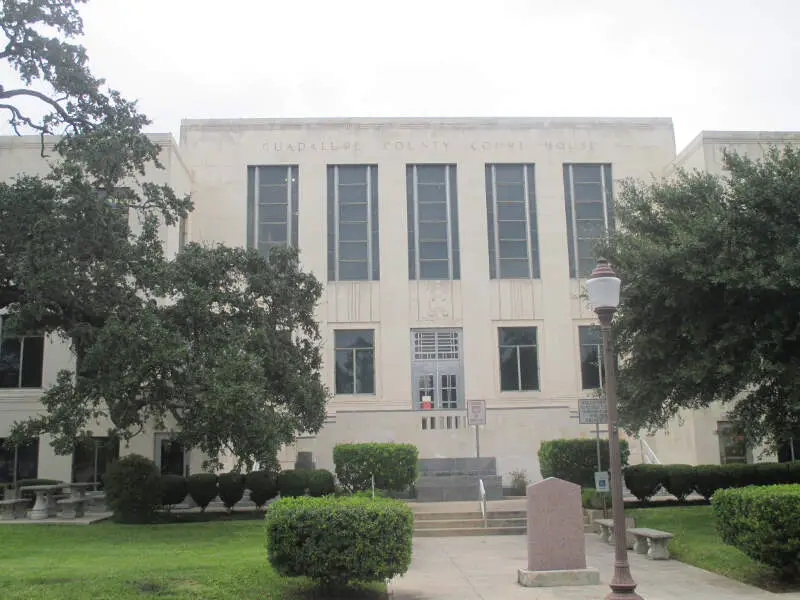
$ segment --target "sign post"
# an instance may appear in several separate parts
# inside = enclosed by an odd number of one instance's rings
[[[480,459],[480,439],[479,434],[480,426],[486,424],[486,404],[485,400],[467,400],[467,419],[468,425],[475,425],[476,447],[476,457]]]
[[[594,424],[596,433],[597,467],[597,474],[603,473],[601,463],[600,428],[600,424],[608,424],[608,415],[607,404],[604,398],[581,398],[579,401],[579,424]]]

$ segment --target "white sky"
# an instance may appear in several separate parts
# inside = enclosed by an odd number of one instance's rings
[[[674,119],[679,150],[702,129],[800,130],[800,63],[800,0],[499,0],[406,0],[399,2],[372,0],[94,0],[82,8],[87,33],[84,41],[94,71],[127,96],[140,99],[140,107],[154,122],[150,130],[178,132],[181,118],[373,116],[666,116]]]

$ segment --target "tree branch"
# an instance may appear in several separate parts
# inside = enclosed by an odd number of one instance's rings
[[[36,98],[49,105],[56,111],[63,120],[71,124],[76,120],[57,102],[46,95],[38,91],[27,89],[14,89],[10,90],[0,90],[0,99],[7,99],[19,96],[27,96]]]

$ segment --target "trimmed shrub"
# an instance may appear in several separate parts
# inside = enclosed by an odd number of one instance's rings
[[[358,444],[339,444],[334,447],[333,455],[336,476],[340,484],[349,491],[371,490],[373,474],[375,476],[375,488],[398,492],[404,491],[414,484],[418,475],[418,450],[415,445],[392,443],[362,443]]]
[[[663,485],[666,490],[680,501],[684,501],[686,497],[694,491],[695,481],[695,468],[689,465],[676,464],[674,465],[664,465],[665,476]]]
[[[775,485],[793,483],[792,476],[789,465],[793,463],[761,463],[753,465],[753,475],[752,480],[744,485]]]
[[[594,510],[604,510],[611,507],[611,492],[600,492],[593,488],[581,488],[581,499],[583,508]]]
[[[718,531],[723,541],[737,548],[754,560],[773,567],[786,579],[797,579],[800,575],[800,513],[800,485],[777,485],[773,486],[752,486],[744,488],[719,490],[712,497],[712,510],[715,516]]]
[[[407,572],[411,559],[413,519],[412,511],[405,503],[394,500],[328,496],[323,498],[288,498],[275,501],[265,515],[268,557],[273,568],[281,575],[290,577],[305,576],[326,585],[342,585],[353,582],[383,581]]]
[[[718,489],[724,489],[730,487],[730,465],[725,466],[719,465],[700,465],[695,468],[695,491],[709,501]]]
[[[267,501],[275,497],[278,492],[278,488],[275,474],[267,471],[256,471],[247,474],[245,480],[245,486],[250,492],[250,499],[258,508],[262,508]]]
[[[168,507],[178,504],[184,501],[188,493],[188,488],[186,478],[180,475],[168,474],[162,476],[162,488],[161,505]]]
[[[217,483],[217,476],[212,473],[197,473],[189,476],[187,482],[188,492],[193,501],[201,508],[201,512],[204,512],[209,503],[216,498],[218,494]]]
[[[576,439],[559,439],[542,442],[538,452],[541,473],[543,478],[554,477],[575,483],[583,487],[595,487],[594,474],[597,470],[597,439],[585,438]],[[610,462],[608,440],[601,440],[601,460],[604,470],[608,470]],[[627,440],[620,440],[621,457],[623,466],[627,464],[630,453]]]
[[[104,477],[106,501],[113,511],[113,518],[118,521],[132,523],[150,522],[162,500],[162,478],[157,466],[153,461],[137,454],[133,454],[124,457],[112,463],[108,468]]]
[[[788,473],[787,478],[789,483],[793,483],[800,484],[800,461],[795,461],[793,462],[785,463],[787,468]]]
[[[311,470],[315,468],[315,464],[313,458],[313,452],[302,451],[304,452],[298,452],[294,466],[295,470]]]
[[[628,489],[639,501],[644,502],[648,500],[665,484],[667,471],[663,465],[649,464],[643,464],[626,467],[624,471],[624,478],[625,484]]]
[[[291,497],[296,497],[305,495],[308,487],[308,476],[309,470],[285,470],[278,473],[277,482],[278,488],[282,498]]]
[[[310,495],[316,497],[328,495],[335,493],[335,483],[333,474],[326,470],[322,469],[307,471],[308,475],[307,484]]]
[[[218,492],[220,499],[223,503],[230,514],[232,508],[243,498],[245,487],[245,476],[240,473],[225,473],[218,476]]]

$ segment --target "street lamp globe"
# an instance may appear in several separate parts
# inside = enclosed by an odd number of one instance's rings
[[[595,312],[604,310],[613,312],[618,308],[620,301],[620,295],[621,281],[617,276],[606,259],[600,257],[586,284],[589,304]]]

